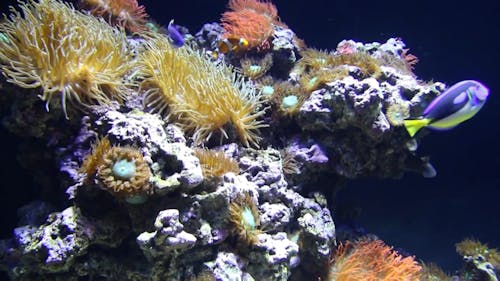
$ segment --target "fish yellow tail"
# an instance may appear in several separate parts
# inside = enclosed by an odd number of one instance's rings
[[[429,119],[417,119],[415,120],[404,120],[404,125],[410,136],[412,137],[422,128],[428,125],[430,121]]]

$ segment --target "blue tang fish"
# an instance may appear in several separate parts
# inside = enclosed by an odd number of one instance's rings
[[[174,24],[174,20],[171,20],[168,25],[167,29],[168,33],[169,36],[172,41],[174,47],[179,48],[183,46],[184,44],[184,39],[183,35],[182,35]]]
[[[412,138],[422,127],[428,127],[433,129],[444,130],[453,128],[462,122],[471,118],[482,108],[486,101],[489,94],[489,89],[479,82],[472,80],[466,80],[457,83],[448,89],[436,98],[427,106],[420,119],[412,120],[404,120],[404,125]]]

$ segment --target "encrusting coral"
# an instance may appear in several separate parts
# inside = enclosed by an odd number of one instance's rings
[[[141,87],[146,91],[145,102],[146,106],[160,113],[167,113],[167,118],[177,123],[187,132],[192,134],[195,142],[202,143],[210,139],[215,133],[219,133],[221,139],[230,137],[226,131],[227,126],[233,126],[240,141],[247,146],[252,145],[256,146],[260,138],[257,133],[258,128],[267,126],[257,119],[265,113],[261,105],[260,95],[255,88],[238,75],[233,73],[231,68],[222,63],[217,66],[201,54],[187,46],[175,49],[166,37],[151,33],[145,45],[145,50],[139,55],[138,64],[138,74],[144,78]]]
[[[103,21],[77,11],[70,5],[52,0],[29,0],[25,3],[20,3],[21,13],[13,9],[10,18],[0,23],[0,31],[8,40],[0,40],[0,63],[2,71],[9,81],[23,88],[42,88],[41,99],[46,102],[47,110],[51,100],[55,95],[60,97],[63,110],[67,117],[66,102],[71,101],[79,105],[86,106],[96,104],[108,104],[112,100],[122,101],[127,84],[123,80],[124,75],[130,70],[129,62],[131,58],[127,50],[125,33],[117,29],[112,28]]]

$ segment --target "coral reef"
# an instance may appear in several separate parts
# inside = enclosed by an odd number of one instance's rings
[[[276,8],[271,2],[254,0],[232,0],[220,23],[205,24],[194,37],[182,29],[186,44],[176,46],[151,22],[147,28],[144,8],[135,1],[82,1],[86,14],[58,0],[29,0],[0,23],[0,67],[6,79],[0,81],[3,123],[9,131],[23,138],[19,156],[23,164],[46,189],[47,195],[20,208],[19,224],[11,238],[0,241],[0,268],[13,280],[254,280],[274,281],[295,280],[447,280],[448,276],[436,267],[417,264],[413,256],[405,256],[377,239],[357,239],[362,231],[336,229],[337,218],[333,212],[335,193],[347,180],[365,177],[397,178],[410,171],[429,177],[437,175],[428,158],[419,154],[418,148],[426,133],[411,138],[402,125],[406,119],[419,117],[430,102],[447,88],[443,83],[420,81],[412,70],[417,61],[400,38],[392,38],[383,43],[364,43],[344,39],[332,52],[308,48],[278,17]],[[465,263],[459,278],[466,280],[498,280],[498,252],[476,241],[466,240],[456,246]],[[217,57],[221,40],[246,39],[249,45]],[[38,88],[43,103],[63,109],[44,112],[32,88]],[[61,118],[63,114],[85,108],[70,120]],[[123,27],[142,36],[125,33]]]
[[[196,237],[192,234],[188,233],[183,230],[183,226],[179,221],[179,211],[175,209],[170,209],[168,210],[164,210],[159,213],[155,221],[154,225],[157,230],[153,232],[142,232],[137,238],[137,242],[139,246],[147,256],[151,259],[157,258],[162,255],[167,255],[172,252],[176,255],[179,255],[191,248],[196,244]]]

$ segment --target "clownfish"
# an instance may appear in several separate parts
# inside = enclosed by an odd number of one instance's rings
[[[223,39],[219,41],[217,45],[217,50],[213,51],[212,56],[216,59],[218,58],[220,54],[226,54],[232,52],[237,52],[244,49],[248,48],[249,42],[244,38],[229,37]]]
[[[489,89],[480,82],[472,80],[466,80],[457,83],[437,97],[429,104],[422,114],[421,118],[414,120],[404,120],[404,126],[412,138],[421,128],[426,127],[439,130],[445,130],[453,128],[459,124],[471,118],[482,108],[486,101],[489,94]]]

